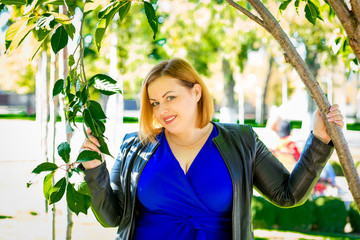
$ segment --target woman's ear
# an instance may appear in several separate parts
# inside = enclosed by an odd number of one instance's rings
[[[201,99],[202,93],[202,86],[201,88],[200,84],[195,84],[193,87],[194,96],[195,96],[197,102]]]

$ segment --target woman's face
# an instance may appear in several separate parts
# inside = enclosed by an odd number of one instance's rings
[[[174,134],[178,134],[196,127],[197,109],[197,103],[201,97],[201,87],[199,84],[195,84],[192,88],[185,87],[180,80],[167,76],[162,76],[151,82],[148,86],[148,95],[150,103],[152,106],[155,119],[165,128],[170,132]]]

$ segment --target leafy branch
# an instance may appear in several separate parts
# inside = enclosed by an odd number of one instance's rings
[[[99,52],[107,29],[116,14],[118,14],[121,22],[130,11],[132,1],[121,1],[88,0],[82,1],[68,0],[0,0],[0,10],[10,6],[19,9],[22,14],[7,30],[5,38],[6,54],[10,53],[20,46],[26,37],[32,34],[37,41],[34,52],[30,60],[34,58],[41,48],[50,44],[52,51],[57,54],[68,45],[69,38],[74,41],[78,41],[72,54],[68,56],[67,63],[69,71],[67,76],[56,81],[52,90],[53,98],[61,94],[64,98],[64,105],[65,119],[67,124],[66,134],[71,133],[76,126],[75,117],[81,114],[84,133],[87,138],[86,128],[90,128],[94,135],[99,140],[101,152],[112,157],[109,151],[104,133],[106,116],[100,104],[90,98],[89,88],[95,88],[102,94],[109,96],[118,93],[122,93],[116,81],[107,75],[99,73],[87,79],[84,61],[84,43],[83,30],[85,22],[85,18],[99,8],[103,7],[98,14],[98,21],[95,33],[96,46]],[[88,150],[82,151],[73,163],[70,158],[71,148],[69,142],[63,142],[56,149],[64,164],[58,166],[54,163],[44,162],[38,165],[32,172],[36,175],[44,172],[48,172],[43,181],[43,193],[49,204],[53,204],[61,200],[66,193],[66,198],[69,209],[78,215],[81,212],[86,214],[91,202],[91,198],[86,182],[77,185],[69,180],[75,174],[82,174],[78,166],[82,162],[98,159],[102,161],[101,154]],[[133,1],[144,5],[144,11],[155,38],[158,30],[158,21],[154,7],[151,3],[143,1]],[[77,30],[73,24],[75,9],[80,8],[83,14],[81,21],[80,29]],[[55,182],[55,176],[60,175],[59,170],[63,170],[65,175]],[[66,10],[64,14],[58,12],[59,6],[64,6]],[[28,181],[27,186],[30,187],[32,181]],[[79,39],[74,39],[77,32]],[[109,2],[106,6],[102,6],[105,2]]]

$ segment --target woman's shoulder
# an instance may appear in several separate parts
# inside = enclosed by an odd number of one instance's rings
[[[214,122],[215,126],[217,126],[217,128],[225,132],[238,133],[240,134],[253,133],[253,130],[251,126],[247,124],[243,124],[225,123],[220,123]]]
[[[133,132],[129,133],[126,133],[123,138],[122,144],[121,145],[121,149],[127,148],[134,144],[138,142],[140,142],[139,139],[138,132]]]

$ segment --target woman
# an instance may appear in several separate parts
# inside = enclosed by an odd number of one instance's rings
[[[333,150],[319,111],[314,115],[315,121],[313,132],[309,136],[299,161],[291,175],[263,144],[251,127],[246,125],[222,124],[211,122],[213,111],[213,103],[207,88],[195,70],[183,59],[173,59],[161,63],[154,67],[143,82],[140,124],[140,132],[126,135],[110,175],[106,169],[106,164],[96,160],[83,163],[85,178],[89,186],[92,197],[92,208],[99,222],[104,226],[119,226],[117,239],[253,239],[251,219],[251,205],[253,186],[273,203],[285,207],[299,205],[305,202]],[[333,105],[327,120],[343,126],[342,116],[337,105]],[[89,139],[85,140],[82,148],[100,152],[98,148],[99,143],[88,129]]]

